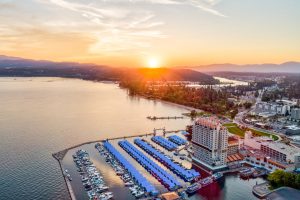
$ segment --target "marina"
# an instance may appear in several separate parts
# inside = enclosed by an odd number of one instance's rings
[[[126,196],[126,199],[154,198],[172,191],[176,192],[181,196],[188,195],[190,198],[213,183],[223,180],[223,173],[216,173],[211,175],[201,172],[190,163],[190,161],[181,159],[182,154],[171,151],[153,141],[153,137],[159,137],[161,141],[169,141],[168,138],[176,136],[176,140],[188,144],[181,133],[166,133],[166,137],[149,134],[143,134],[121,138],[117,138],[107,139],[92,143],[85,144],[81,146],[77,146],[73,149],[69,149],[65,156],[72,159],[74,164],[76,173],[72,174],[73,179],[82,184],[75,184],[74,181],[69,181],[70,188],[76,194],[71,199],[96,199],[107,200],[111,198],[120,199],[119,195]],[[110,174],[114,174],[114,176],[118,177],[123,187],[119,187],[118,193],[115,187],[114,190],[109,179]],[[99,171],[104,168],[99,166],[108,166],[108,175]],[[98,152],[91,159],[89,155],[90,151]],[[63,163],[65,159],[58,161]],[[71,177],[68,170],[69,175],[64,177]],[[67,172],[63,171],[64,175]],[[87,151],[82,149],[89,149]]]

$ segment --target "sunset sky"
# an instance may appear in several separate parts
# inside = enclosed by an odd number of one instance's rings
[[[42,59],[58,61],[72,61],[88,63],[104,64],[112,66],[143,67],[147,65],[164,66],[187,66],[220,63],[248,64],[257,63],[279,63],[287,61],[300,61],[300,0],[294,0],[0,0],[0,55],[15,56],[34,59]]]

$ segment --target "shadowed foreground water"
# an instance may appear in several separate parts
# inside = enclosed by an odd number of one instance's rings
[[[151,132],[154,128],[165,127],[169,130],[183,129],[190,121],[189,119],[169,120],[162,120],[152,121],[145,118],[150,115],[163,116],[178,116],[187,111],[184,108],[170,104],[129,97],[125,90],[120,90],[116,84],[99,83],[74,79],[48,78],[0,78],[0,178],[0,199],[69,199],[63,179],[57,162],[52,158],[51,154],[70,146],[84,142],[114,136],[131,135],[137,133]],[[224,185],[220,188],[211,189],[214,199],[229,199],[254,198],[249,190],[256,180],[248,182],[240,181],[238,177],[231,176],[226,178]],[[200,194],[192,197],[192,199],[201,199],[208,194]]]

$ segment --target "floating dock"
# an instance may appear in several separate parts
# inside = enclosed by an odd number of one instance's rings
[[[52,155],[59,163],[62,173],[64,172],[62,165],[64,158],[67,154],[69,160],[68,151],[74,151],[84,145],[100,143],[106,150],[130,175],[135,184],[137,184],[144,189],[145,197],[157,196],[157,195],[162,194],[168,191],[185,191],[190,185],[194,181],[198,182],[200,177],[200,173],[191,168],[192,164],[188,161],[180,160],[178,155],[174,161],[169,157],[173,157],[173,153],[165,150],[165,145],[161,145],[154,147],[155,143],[150,139],[156,136],[161,138],[160,142],[165,143],[172,144],[178,147],[180,145],[170,141],[168,136],[172,136],[176,135],[175,140],[179,143],[187,141],[182,138],[184,136],[179,137],[181,130],[175,131],[166,131],[166,137],[158,136],[154,133],[139,134],[122,137],[117,137],[86,142],[68,148],[53,154]],[[72,186],[78,188],[77,183],[72,183],[76,180],[78,175],[72,174],[73,181],[71,182],[64,176],[71,200],[76,199],[76,195],[79,195],[81,190],[73,192]],[[139,171],[142,169],[136,166],[141,166],[145,170]],[[128,190],[124,187],[122,191],[125,192]],[[90,148],[90,146],[85,146],[81,148]],[[107,165],[104,160],[103,164]],[[144,142],[142,138],[146,139]]]
[[[152,116],[148,116],[147,119],[154,120],[161,120],[168,119],[166,120],[173,119],[182,119],[185,117],[181,116],[172,116],[162,117]]]

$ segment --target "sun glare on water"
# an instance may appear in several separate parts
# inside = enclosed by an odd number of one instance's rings
[[[160,65],[159,61],[155,58],[151,58],[148,60],[147,67],[150,68],[156,68],[160,67]]]

